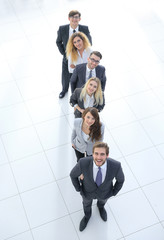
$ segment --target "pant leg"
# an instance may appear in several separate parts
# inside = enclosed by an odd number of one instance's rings
[[[92,205],[93,199],[88,199],[82,195],[83,201],[83,207],[84,213],[86,218],[89,219],[91,217],[92,211]]]
[[[85,154],[80,152],[75,149],[74,148],[77,159],[77,163],[79,160],[79,159],[84,157],[85,155]]]
[[[97,199],[97,204],[98,208],[103,208],[106,203],[108,199]]]
[[[63,56],[62,67],[62,90],[63,92],[67,92],[69,87],[70,78],[70,74],[68,70],[68,60],[64,57]]]

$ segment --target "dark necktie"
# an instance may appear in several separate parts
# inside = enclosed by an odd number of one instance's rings
[[[74,33],[77,31],[74,29],[73,32]]]
[[[92,70],[90,70],[89,76],[88,80],[89,79],[92,77]]]
[[[101,167],[98,167],[99,170],[98,170],[96,178],[96,182],[97,186],[100,186],[102,183],[102,176]]]

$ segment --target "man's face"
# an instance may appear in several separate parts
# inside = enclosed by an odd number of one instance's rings
[[[70,24],[72,28],[76,28],[78,26],[79,22],[81,19],[78,14],[75,15],[68,18],[70,22]]]
[[[88,67],[89,69],[93,69],[98,66],[99,62],[100,62],[100,58],[97,56],[93,54],[88,58]]]
[[[106,149],[104,148],[95,148],[93,154],[93,159],[95,163],[98,167],[103,165],[105,162],[108,156],[106,153]]]

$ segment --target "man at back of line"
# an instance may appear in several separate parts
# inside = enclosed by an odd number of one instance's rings
[[[81,19],[81,14],[80,12],[76,10],[73,10],[69,12],[68,19],[70,22],[70,24],[67,24],[59,27],[59,29],[57,33],[57,38],[56,43],[58,48],[60,52],[63,56],[62,67],[62,91],[59,95],[59,98],[63,98],[64,97],[66,92],[68,91],[70,79],[70,75],[68,69],[68,61],[66,57],[66,47],[69,37],[75,32],[81,31],[82,32],[87,36],[91,44],[92,44],[92,41],[88,27],[89,26],[80,25],[79,23]]]

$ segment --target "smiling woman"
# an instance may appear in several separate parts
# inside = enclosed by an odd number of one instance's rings
[[[67,44],[66,49],[66,53],[68,60],[68,69],[70,73],[73,73],[75,66],[81,63],[87,63],[87,60],[91,52],[90,43],[87,37],[84,33],[80,32],[75,32],[70,38]]]
[[[103,141],[104,133],[104,124],[100,122],[100,120],[98,112],[96,108],[92,108],[90,107],[86,109],[85,110],[82,115],[82,118],[75,119],[74,124],[74,126],[71,139],[72,141],[72,147],[74,148],[77,159],[77,161],[81,158],[85,156],[89,156],[92,155],[92,150],[94,142]]]
[[[76,88],[70,98],[70,103],[74,108],[74,112],[75,118],[79,118],[83,115],[82,114],[87,107],[96,107],[99,112],[104,108],[105,102],[104,96],[103,92],[101,88],[101,83],[99,79],[94,77],[91,77],[86,83],[83,88]]]

